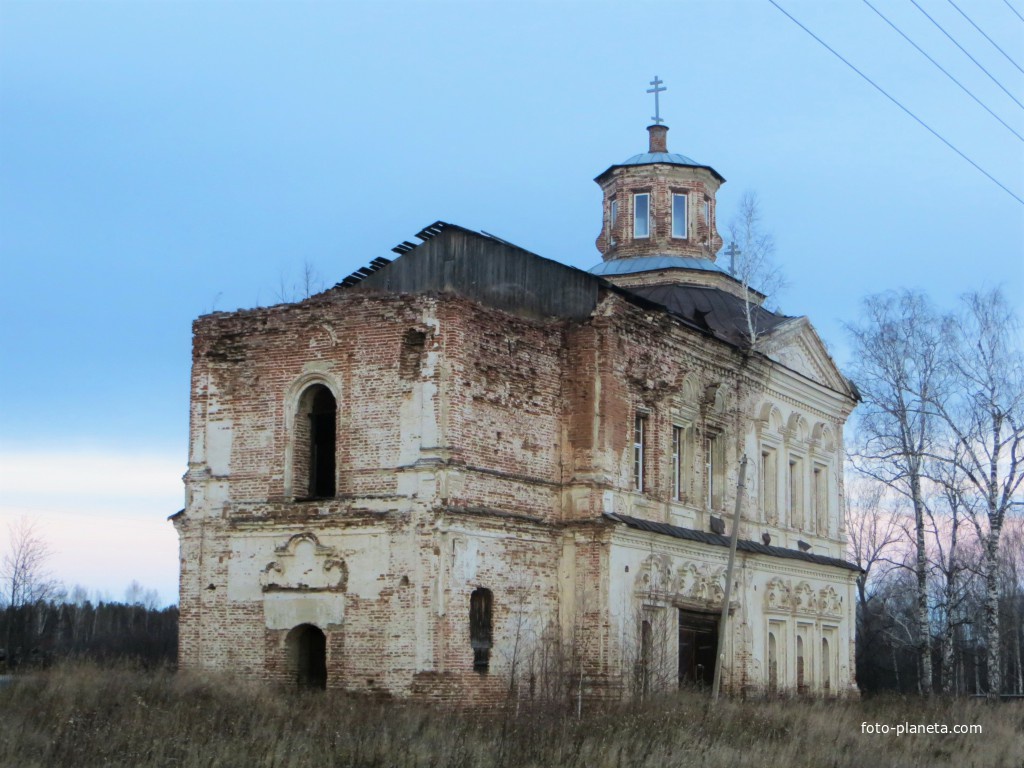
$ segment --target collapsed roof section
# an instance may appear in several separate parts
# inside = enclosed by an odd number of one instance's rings
[[[802,319],[778,314],[716,287],[680,283],[649,285],[616,285],[602,277],[540,256],[489,233],[478,232],[438,220],[415,235],[421,243],[403,242],[393,249],[399,256],[394,260],[376,259],[338,284],[337,288],[373,292],[420,294],[456,294],[520,316],[540,319],[547,317],[581,320],[590,316],[597,306],[603,292],[612,292],[648,310],[665,312],[685,326],[739,349],[749,348],[748,311],[757,337],[769,337]],[[829,384],[842,391],[845,379],[836,371]]]

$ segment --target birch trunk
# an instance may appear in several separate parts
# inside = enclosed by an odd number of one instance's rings
[[[932,694],[932,667],[930,647],[930,619],[928,607],[927,582],[928,567],[924,520],[924,504],[921,493],[920,480],[916,467],[911,469],[911,492],[915,512],[916,556],[915,572],[917,584],[917,622],[918,626],[917,651],[921,694],[928,695]]]
[[[947,619],[947,625],[942,644],[942,691],[949,696],[957,694],[955,669],[956,661],[956,616],[953,607],[956,596],[955,592],[956,582],[956,574],[951,572],[947,579],[946,591]]]
[[[986,593],[984,608],[984,616],[986,641],[987,691],[990,698],[998,697],[1002,689],[1002,679],[1000,665],[1000,635],[998,557],[1001,527],[996,523],[991,526],[985,543],[985,571]]]
[[[1024,669],[1022,669],[1022,645],[1024,645],[1024,631],[1022,631],[1020,614],[1018,611],[1017,618],[1017,628],[1015,634],[1015,658],[1017,675],[1016,688],[1017,695],[1024,695]]]

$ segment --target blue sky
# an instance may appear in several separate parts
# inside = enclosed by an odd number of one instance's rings
[[[1024,207],[909,118],[765,0],[705,2],[51,3],[0,2],[0,524],[25,514],[36,518],[53,544],[55,575],[119,597],[132,578],[175,598],[176,538],[166,516],[183,506],[180,477],[186,464],[191,320],[202,313],[274,303],[297,282],[306,262],[330,285],[437,219],[491,232],[545,256],[585,268],[599,261],[600,191],[592,179],[610,165],[644,149],[653,104],[645,91],[655,73],[666,82],[661,111],[670,127],[668,147],[712,166],[728,180],[719,195],[719,221],[727,221],[744,190],[756,191],[790,286],[778,298],[783,312],[809,315],[841,363],[847,358],[842,323],[855,320],[862,296],[888,288],[917,287],[949,306],[963,290],[1001,285],[1020,308],[1024,294]],[[777,1],[984,169],[1024,198],[1024,144],[962,93],[862,2]],[[904,0],[872,3],[1022,135],[1024,110],[957,49],[917,8]],[[919,1],[1018,101],[1024,102],[1024,75],[944,0]],[[1023,0],[980,0],[959,6],[1016,61],[1024,66]]]

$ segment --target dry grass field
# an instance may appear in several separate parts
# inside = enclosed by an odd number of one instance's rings
[[[689,693],[633,706],[592,713],[579,722],[573,714],[520,710],[517,715],[471,716],[428,707],[371,702],[335,693],[284,692],[225,678],[71,664],[0,688],[0,765],[33,768],[108,766],[197,768],[201,766],[305,767],[466,768],[506,766],[604,768],[660,768],[665,766],[836,767],[1021,768],[1024,764],[1024,703],[994,705],[962,700],[875,699],[855,702],[789,701],[725,701],[712,709],[706,698]],[[863,723],[979,724],[982,735],[869,735],[861,732]]]

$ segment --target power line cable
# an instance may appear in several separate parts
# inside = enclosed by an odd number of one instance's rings
[[[997,115],[965,86],[944,68],[933,58],[910,38],[868,0],[863,0],[864,3],[936,67],[959,87],[979,105],[1020,140],[1024,143],[1024,137]]]
[[[995,83],[1000,88],[1019,106],[1024,110],[1024,105],[1015,97],[981,64],[933,18],[918,4],[917,0],[910,0],[910,2],[936,26],[951,41]]]
[[[1018,18],[1024,23],[1024,17],[1010,4],[1009,0],[1002,0]]]
[[[965,19],[1009,61],[1020,71],[1024,74],[1024,69],[1012,58],[991,38],[952,0],[947,0]]]
[[[883,89],[855,66],[785,10],[774,0],[767,0],[798,26],[849,67],[918,123],[981,173],[1022,205],[1024,205],[1024,200],[991,175],[918,117],[900,102]]]

